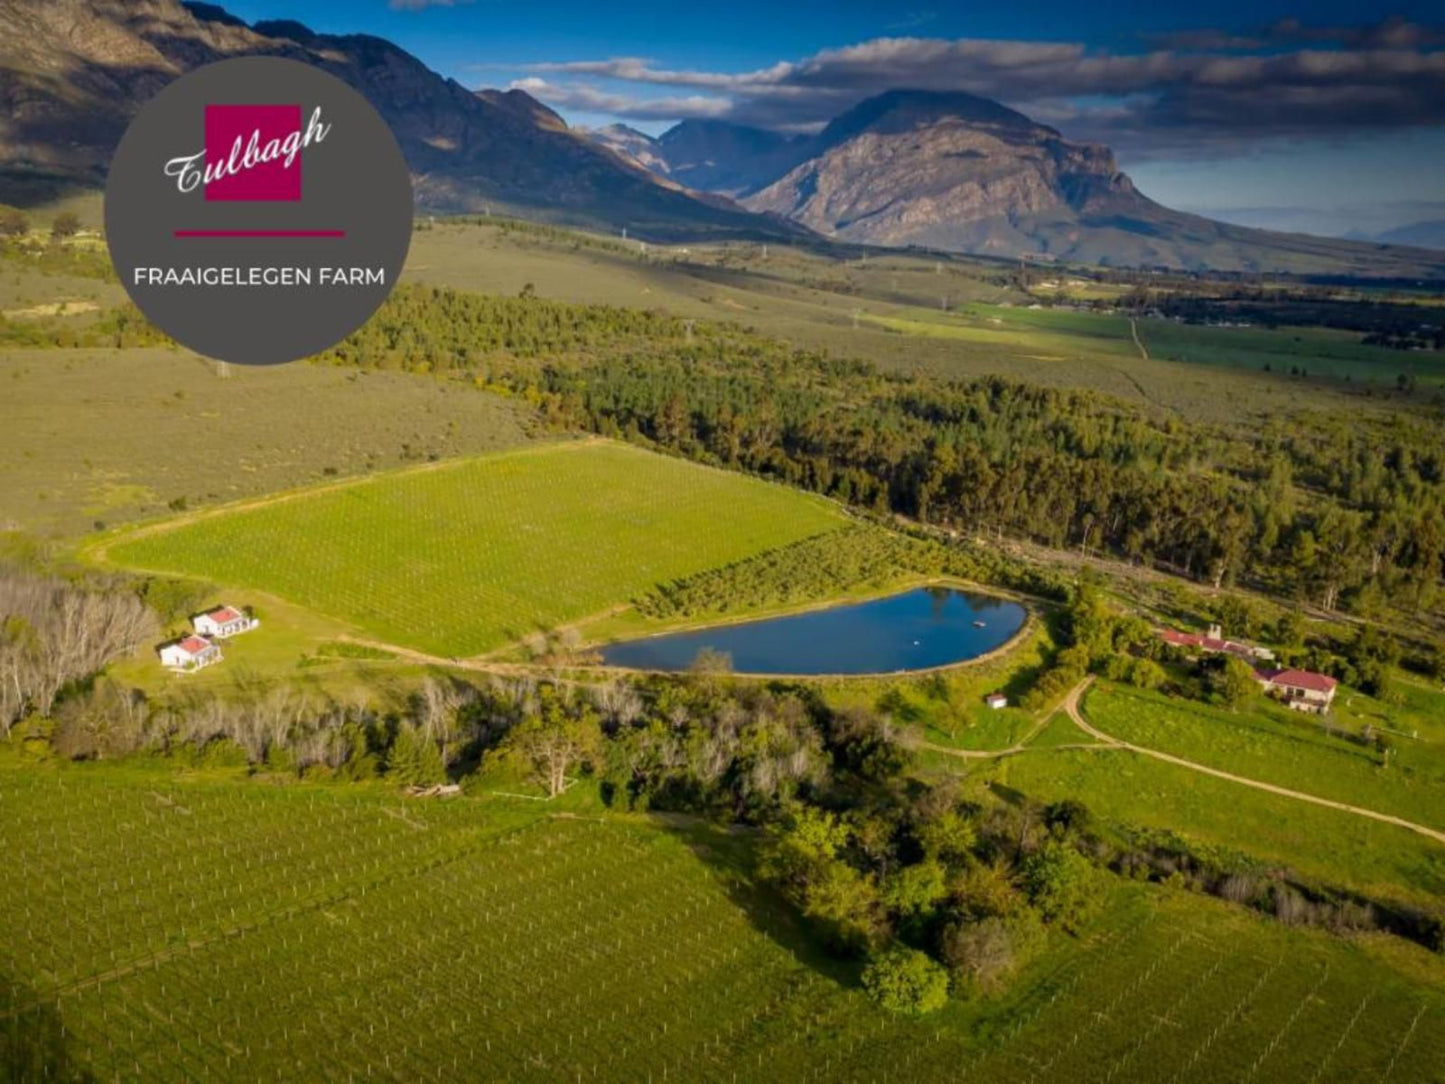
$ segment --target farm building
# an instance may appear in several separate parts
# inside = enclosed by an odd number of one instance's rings
[[[202,636],[190,635],[160,647],[159,654],[162,664],[168,668],[176,671],[187,672],[203,668],[221,660],[222,654],[219,646]]]
[[[1185,633],[1170,629],[1160,629],[1158,634],[1167,644],[1184,649],[1206,653],[1227,653],[1248,661],[1273,661],[1274,653],[1266,648],[1224,638],[1220,626],[1214,624],[1206,634]]]
[[[995,710],[1007,707],[1008,703],[1007,697],[1002,692],[994,692],[989,694],[985,698],[985,702],[988,707]]]
[[[225,637],[237,635],[249,631],[260,623],[237,608],[224,605],[192,617],[193,631],[202,636]]]
[[[1334,678],[1314,672],[1292,669],[1280,670],[1261,670],[1256,674],[1266,691],[1280,699],[1290,707],[1297,710],[1322,713],[1328,710],[1332,703],[1338,683]]]

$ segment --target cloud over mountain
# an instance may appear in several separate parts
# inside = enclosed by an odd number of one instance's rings
[[[895,86],[986,95],[1067,127],[1071,136],[1108,142],[1138,158],[1151,154],[1208,153],[1274,138],[1309,138],[1445,124],[1445,35],[1437,28],[1393,18],[1360,27],[1310,27],[1292,20],[1243,34],[1204,29],[1153,39],[1139,52],[1110,51],[1072,42],[883,37],[746,72],[666,69],[637,56],[534,64],[535,76],[520,85],[551,104],[642,120],[705,118],[790,130],[814,128],[864,98]],[[657,86],[699,92],[659,97],[648,91]]]

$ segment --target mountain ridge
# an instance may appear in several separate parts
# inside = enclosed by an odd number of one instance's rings
[[[981,255],[1180,270],[1408,277],[1445,275],[1445,264],[1437,252],[1235,226],[1164,207],[1138,191],[1106,145],[1071,141],[1055,129],[995,101],[972,94],[898,88],[863,100],[834,118],[814,137],[793,137],[794,163],[758,156],[739,162],[728,157],[751,145],[769,146],[764,130],[718,122],[684,122],[647,145],[670,177],[679,178],[668,137],[688,125],[690,157],[708,161],[708,172],[691,172],[689,182],[704,189],[716,177],[729,178],[726,191],[752,210],[788,217],[825,236],[842,241],[892,247],[917,247]],[[719,131],[727,136],[707,144],[701,137]]]
[[[165,84],[199,64],[240,56],[278,56],[313,64],[344,80],[368,98],[391,126],[411,168],[418,202],[432,210],[457,212],[504,211],[575,225],[629,229],[636,236],[664,240],[687,237],[788,238],[807,234],[801,226],[749,212],[716,195],[692,193],[571,131],[556,113],[518,90],[476,93],[437,73],[399,46],[373,35],[321,35],[293,20],[269,20],[250,25],[215,5],[164,0],[20,0],[0,7],[0,202],[31,202],[69,186],[102,186],[110,153],[137,109]]]

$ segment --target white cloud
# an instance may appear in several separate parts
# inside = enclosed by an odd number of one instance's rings
[[[388,5],[392,10],[403,11],[418,11],[434,7],[454,7],[468,5],[475,0],[388,0]]]
[[[1068,136],[1113,142],[1140,155],[1245,144],[1266,139],[1445,125],[1445,53],[1434,47],[1445,40],[1435,29],[1392,19],[1361,28],[1311,28],[1289,21],[1246,35],[1203,30],[1172,35],[1141,52],[1125,53],[1091,49],[1078,42],[884,37],[745,72],[667,69],[637,56],[533,64],[537,73],[568,77],[557,85],[539,80],[538,96],[552,104],[634,119],[726,118],[742,123],[794,130],[814,127],[868,96],[896,88],[967,92],[996,99],[1062,128]],[[616,89],[615,83],[697,90],[700,94],[658,98]]]

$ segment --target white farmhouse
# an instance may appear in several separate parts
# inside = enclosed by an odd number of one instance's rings
[[[193,629],[198,635],[212,637],[229,637],[249,631],[260,623],[233,606],[223,605],[195,616],[192,620]]]
[[[197,670],[221,661],[222,655],[220,647],[202,636],[190,635],[163,646],[158,650],[162,664],[173,671],[186,672]]]
[[[1328,711],[1333,701],[1338,683],[1334,678],[1314,672],[1292,669],[1280,670],[1265,670],[1257,673],[1257,677],[1267,692],[1282,701],[1292,709],[1316,713],[1323,713]]]

